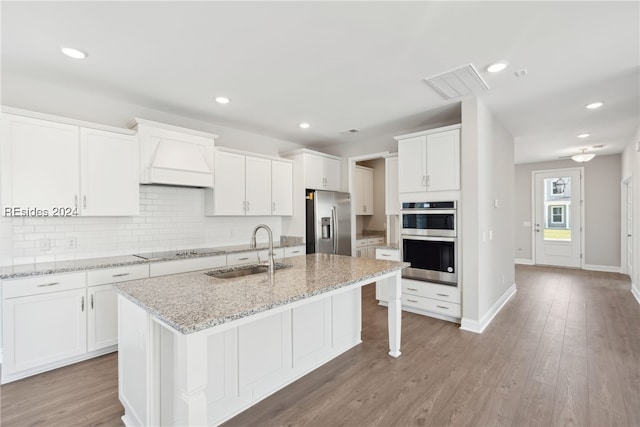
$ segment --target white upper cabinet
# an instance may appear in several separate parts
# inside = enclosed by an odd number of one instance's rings
[[[340,160],[332,158],[323,158],[324,184],[324,189],[330,191],[341,191],[341,164]]]
[[[459,190],[460,186],[460,125],[455,125],[444,128],[437,129],[396,137],[398,141],[398,185],[400,193],[417,192],[446,191]]]
[[[138,145],[135,136],[119,134],[92,129],[83,128],[80,135],[81,147],[81,208],[83,215],[104,216],[114,216],[139,215]]]
[[[214,140],[217,135],[136,118],[128,125],[137,130],[140,144],[140,183],[150,184],[154,183],[173,185],[203,187],[214,187]]]
[[[272,176],[271,175],[271,160],[257,157],[246,156],[245,161],[245,169],[246,181],[245,185],[246,203],[246,215],[257,216],[267,216],[272,214],[271,185]]]
[[[374,215],[373,202],[373,185],[374,173],[373,169],[360,166],[356,166],[354,172],[354,194],[355,211],[356,215]]]
[[[279,161],[273,160],[271,172],[272,173],[271,182],[272,210],[272,215],[288,216],[293,215],[293,164],[289,162]]]
[[[386,215],[400,215],[400,205],[398,189],[398,157],[389,157],[385,159],[385,207]]]
[[[0,146],[3,215],[7,214],[5,208],[34,209],[47,212],[33,214],[40,216],[60,216],[91,215],[98,216],[135,215],[139,214],[138,151],[137,140],[128,129],[121,132],[101,130],[48,120],[4,113],[2,117],[2,132]]]
[[[341,191],[341,164],[339,158],[330,157],[309,153],[303,153],[304,163],[305,187],[311,189],[333,191]]]
[[[216,188],[205,190],[205,214],[217,216],[254,216],[291,215],[292,207],[292,162],[275,160],[267,156],[251,155],[232,149],[225,148],[216,150],[215,164],[216,178]]]

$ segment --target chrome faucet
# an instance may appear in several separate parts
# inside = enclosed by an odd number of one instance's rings
[[[261,227],[267,231],[269,239],[268,255],[268,259],[267,264],[268,269],[267,271],[269,275],[274,275],[275,271],[275,263],[273,249],[273,236],[270,227],[264,224],[258,224],[254,229],[251,238],[250,243],[250,247],[255,250],[256,246],[256,233]]]

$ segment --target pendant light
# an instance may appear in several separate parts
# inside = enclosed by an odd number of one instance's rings
[[[577,162],[582,163],[587,162],[594,158],[596,154],[592,153],[586,153],[587,148],[583,148],[581,149],[582,153],[571,156],[571,159]]]

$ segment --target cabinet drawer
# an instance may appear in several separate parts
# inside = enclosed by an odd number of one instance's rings
[[[26,278],[2,280],[2,285],[3,299],[48,293],[81,288],[86,286],[86,272],[74,272],[74,273],[50,275],[42,275]]]
[[[356,240],[356,248],[366,247],[368,244],[368,239],[358,239],[360,240]]]
[[[401,261],[400,255],[400,251],[396,249],[383,249],[377,248],[376,251],[376,259],[388,260],[395,261]]]
[[[293,247],[285,247],[284,250],[284,256],[287,257],[306,255],[306,247],[304,246],[297,246]]]
[[[200,257],[181,260],[169,261],[153,263],[149,264],[149,276],[152,277],[195,271],[226,266],[226,257],[222,254],[221,256],[205,257]]]
[[[460,304],[453,303],[416,296],[403,294],[401,298],[402,306],[423,310],[455,317],[460,317],[461,310],[460,309]]]
[[[266,262],[268,258],[268,249],[265,249],[258,251],[258,262]],[[284,258],[284,249],[282,248],[277,248],[273,250],[275,259],[280,259]]]
[[[385,238],[383,237],[377,237],[373,238],[368,238],[367,241],[367,245],[380,245],[385,243]]]
[[[230,266],[245,264],[255,263],[259,262],[258,261],[257,251],[250,251],[252,252],[233,253],[227,255],[227,265]]]
[[[146,263],[142,264],[96,270],[87,271],[87,282],[88,286],[92,286],[141,279],[149,277],[149,264]]]
[[[402,293],[440,300],[455,303],[460,303],[460,293],[459,288],[455,287],[408,279],[402,279]]]

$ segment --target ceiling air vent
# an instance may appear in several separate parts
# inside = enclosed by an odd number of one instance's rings
[[[358,133],[360,129],[352,128],[340,132],[340,133],[345,134],[351,134]]]
[[[435,76],[424,78],[425,82],[437,92],[446,100],[470,96],[489,89],[488,85],[482,78],[472,64],[468,64],[464,66]]]

